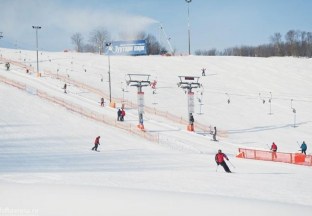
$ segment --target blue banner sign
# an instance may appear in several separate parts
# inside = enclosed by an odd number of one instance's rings
[[[105,53],[111,55],[146,55],[147,53],[145,40],[135,40],[133,41],[115,41],[111,42],[110,46],[106,46],[106,48]]]

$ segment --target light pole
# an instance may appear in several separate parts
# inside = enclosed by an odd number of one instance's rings
[[[193,1],[191,0],[185,0],[188,4],[188,46],[189,56],[191,54],[190,41],[190,20],[189,13],[190,15],[189,8],[189,4]]]
[[[105,44],[107,46],[105,47],[108,47],[107,51],[108,59],[108,63],[109,71],[108,69],[109,81],[109,100],[111,104],[111,82],[110,67],[110,50],[111,42],[109,42]]]
[[[32,26],[32,28],[36,30],[36,46],[37,60],[37,73],[39,73],[39,69],[38,56],[38,29],[41,29],[41,26]]]
[[[4,38],[3,37],[2,32],[0,32],[0,39]],[[2,58],[2,53],[1,56]]]

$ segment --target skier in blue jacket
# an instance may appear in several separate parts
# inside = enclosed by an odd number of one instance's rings
[[[301,152],[305,154],[306,155],[307,146],[304,140],[300,147],[301,148]]]

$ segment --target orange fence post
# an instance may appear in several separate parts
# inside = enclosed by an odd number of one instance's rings
[[[295,161],[294,161],[297,165],[297,163],[301,163],[305,162],[305,155],[301,153],[296,153],[295,155],[295,159],[294,157]]]
[[[244,152],[241,152],[237,155],[235,156],[238,158],[245,158],[245,156]]]
[[[187,126],[187,130],[190,131],[194,131],[194,125],[193,124],[190,124]]]

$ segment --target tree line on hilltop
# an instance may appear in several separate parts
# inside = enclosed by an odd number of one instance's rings
[[[289,30],[284,36],[284,42],[282,39],[282,35],[279,33],[274,33],[270,38],[270,43],[256,46],[244,46],[228,48],[221,51],[216,50],[218,49],[202,50],[196,50],[194,55],[213,56],[235,56],[258,57],[285,56],[306,57],[312,58],[312,32]]]
[[[256,46],[250,46],[244,45],[227,48],[222,51],[220,51],[214,48],[207,50],[196,50],[193,54],[204,56],[235,56],[258,57],[284,56],[305,57],[312,58],[312,32],[289,30],[283,37],[281,33],[274,33],[270,38],[270,43]],[[71,41],[74,45],[77,52],[85,52],[98,53],[102,54],[104,52],[106,43],[111,41],[110,32],[103,28],[99,28],[92,31],[89,35],[86,41],[84,36],[80,32],[74,33],[71,37]],[[140,32],[132,36],[126,33],[120,33],[119,36],[120,40],[146,40],[147,54],[150,55],[168,54],[168,50],[158,41],[154,35],[144,32]]]
[[[71,41],[75,47],[76,52],[86,52],[97,53],[101,54],[104,52],[106,43],[111,41],[110,31],[109,33],[106,29],[101,28],[93,30],[89,35],[88,40],[86,43],[84,36],[80,33],[79,32],[75,33],[71,36]],[[147,54],[150,55],[154,55],[165,54],[169,51],[159,43],[154,35],[143,32],[140,32],[133,36],[128,35],[130,34],[124,33],[120,33],[119,36],[120,40],[145,40],[146,42],[147,50]]]

